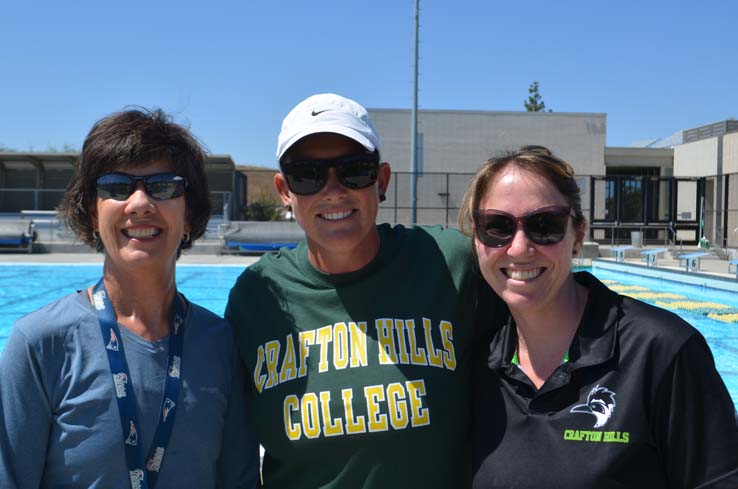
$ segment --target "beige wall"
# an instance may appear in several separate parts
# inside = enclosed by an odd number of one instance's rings
[[[738,132],[735,132],[724,135],[723,140],[723,173],[738,173]]]
[[[728,195],[728,225],[726,230],[727,244],[731,247],[738,247],[738,132],[726,134],[723,139],[723,165],[724,173],[733,175],[729,176]],[[738,256],[733,257],[738,259]]]
[[[547,113],[472,111],[445,111],[421,110],[418,115],[419,146],[423,172],[475,172],[479,165],[493,155],[525,145],[544,145],[569,162],[579,175],[600,175],[605,173],[604,149],[605,145],[606,114],[574,113]],[[410,130],[411,114],[410,110],[390,109],[370,109],[369,111],[381,137],[383,146],[383,158],[390,162],[394,170],[402,172],[410,171]]]
[[[675,146],[674,149],[674,176],[678,177],[682,176],[697,177],[716,175],[718,172],[717,164],[718,158],[718,138],[715,137],[707,139]]]
[[[697,181],[683,181],[678,183],[677,194],[677,206],[676,211],[677,221],[693,221],[697,219],[698,210],[696,202],[697,196]]]

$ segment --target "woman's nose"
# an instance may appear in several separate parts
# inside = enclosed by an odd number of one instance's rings
[[[512,240],[508,247],[508,255],[525,255],[530,253],[533,248],[532,244],[520,225],[518,224],[513,234]]]
[[[130,212],[145,212],[149,211],[154,207],[153,200],[146,190],[144,182],[138,181],[135,185],[133,193],[128,197],[126,209]]]

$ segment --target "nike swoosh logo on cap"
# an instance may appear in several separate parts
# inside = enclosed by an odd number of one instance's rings
[[[311,114],[312,116],[316,116],[324,112],[328,111],[328,109],[324,110],[318,111],[313,110]]]

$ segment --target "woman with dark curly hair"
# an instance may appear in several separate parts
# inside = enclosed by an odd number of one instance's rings
[[[16,321],[0,361],[0,460],[0,488],[144,488],[150,487],[254,488],[258,471],[258,448],[250,431],[244,403],[244,377],[233,346],[230,325],[216,315],[188,301],[176,288],[175,267],[179,253],[204,233],[210,213],[202,147],[185,128],[172,122],[162,111],[128,110],[110,115],[96,123],[85,140],[76,171],[59,209],[81,240],[105,253],[102,279],[95,285],[56,301]]]

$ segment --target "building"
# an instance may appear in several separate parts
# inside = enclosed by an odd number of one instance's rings
[[[738,121],[728,120],[687,130],[664,139],[644,142],[643,147],[606,147],[606,114],[594,113],[423,110],[418,112],[418,147],[419,172],[414,178],[410,171],[410,138],[411,111],[403,109],[368,109],[383,141],[383,159],[392,163],[393,175],[385,202],[380,207],[378,221],[408,224],[414,222],[455,226],[459,206],[469,181],[481,163],[491,156],[526,145],[544,145],[573,165],[582,191],[584,210],[591,222],[591,239],[612,243],[627,240],[635,233],[653,242],[695,243],[703,236],[719,246],[738,246],[738,158]],[[24,211],[54,211],[72,174],[77,153],[55,153],[0,152],[0,214]],[[229,155],[210,155],[207,160],[207,171],[215,218],[223,220],[244,220],[252,200],[266,199],[264,191],[248,194],[246,173],[237,170]],[[258,181],[271,180],[274,169],[259,174]]]
[[[698,205],[704,209],[704,223],[703,235],[711,241],[721,246],[723,242],[732,247],[738,246],[738,120],[726,120],[683,131],[682,144],[674,146],[674,175],[681,177],[705,177],[704,182],[703,196]],[[691,203],[691,195],[686,195],[678,201],[678,209],[686,209]]]
[[[570,161],[580,175],[600,175],[605,173],[605,158],[606,115],[593,113],[422,110],[418,112],[418,179],[410,179],[410,139],[411,111],[403,109],[368,109],[381,137],[383,148],[382,158],[392,164],[394,177],[387,195],[388,202],[380,208],[380,220],[410,224],[415,206],[416,222],[455,225],[459,205],[470,179],[481,163],[496,154],[531,144],[543,145]],[[415,185],[416,205],[411,202],[411,185]]]
[[[519,112],[483,111],[420,110],[418,114],[418,148],[420,173],[446,172],[457,173],[474,173],[481,163],[497,153],[527,145],[535,144],[545,146],[571,163],[580,175],[600,175],[605,173],[605,160],[606,114],[591,113]],[[411,114],[410,110],[388,109],[368,109],[383,142],[383,158],[391,162],[397,171],[410,171],[410,134]]]
[[[17,213],[21,211],[52,211],[57,207],[73,174],[78,153],[0,152],[0,213]],[[213,208],[213,215],[226,216],[230,219],[237,219],[239,208],[232,203],[246,200],[246,186],[244,176],[235,170],[235,163],[229,155],[208,155],[206,161],[206,170]]]
[[[643,147],[606,147],[606,114],[581,113],[421,110],[417,113],[418,133],[417,142],[418,178],[410,176],[411,111],[398,109],[368,109],[383,141],[383,159],[391,162],[395,175],[388,194],[388,205],[380,210],[380,219],[409,224],[415,211],[417,222],[439,222],[453,226],[464,190],[480,163],[494,155],[526,145],[544,145],[574,166],[584,198],[583,206],[592,224],[592,239],[603,241],[621,241],[636,233],[652,241],[695,243],[703,236],[715,243],[737,245],[738,234],[725,231],[738,227],[738,192],[728,192],[731,174],[738,174],[738,121],[725,121],[688,130],[670,137],[646,142]]]

